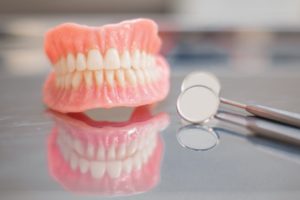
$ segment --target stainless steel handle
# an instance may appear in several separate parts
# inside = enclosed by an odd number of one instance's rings
[[[269,107],[260,105],[247,105],[245,108],[245,110],[252,114],[253,114],[260,117],[273,120],[279,122],[294,126],[299,127],[300,127],[300,114],[290,112],[282,110]]]

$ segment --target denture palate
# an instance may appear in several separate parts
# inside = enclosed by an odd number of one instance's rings
[[[54,68],[56,75],[56,86],[60,88],[67,88],[65,89],[73,88],[75,89],[83,83],[88,87],[95,85],[102,86],[100,85],[106,84],[112,87],[116,85],[123,87],[129,84],[134,86],[138,84],[147,84],[158,79],[159,74],[158,70],[155,66],[155,59],[153,55],[137,49],[131,52],[126,50],[121,53],[115,48],[109,48],[103,55],[99,49],[91,49],[86,53],[88,54],[78,53],[74,56],[73,53],[68,53],[66,57],[61,57],[55,64]]]

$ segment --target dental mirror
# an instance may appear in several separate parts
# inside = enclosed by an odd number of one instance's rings
[[[179,144],[185,148],[196,151],[204,151],[209,150],[215,147],[219,142],[219,137],[217,133],[211,128],[205,127],[206,126],[194,125],[188,125],[179,129],[177,135],[177,139],[179,143]]]

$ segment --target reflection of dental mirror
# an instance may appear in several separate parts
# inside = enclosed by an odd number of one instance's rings
[[[300,114],[281,110],[265,106],[259,105],[248,105],[237,102],[223,98],[218,96],[220,91],[221,86],[219,82],[216,77],[208,73],[201,72],[194,72],[185,78],[182,84],[182,91],[177,100],[177,108],[178,112],[182,118],[192,123],[204,123],[208,121],[215,115],[218,109],[219,102],[239,108],[240,108],[254,115],[279,122],[295,126],[300,127]],[[212,76],[211,79],[207,77]]]
[[[189,125],[181,128],[179,130],[177,134],[177,139],[180,145],[181,145],[186,148],[197,151],[205,151],[213,148],[217,145],[219,141],[219,137],[217,133],[211,128],[206,127],[198,125]]]

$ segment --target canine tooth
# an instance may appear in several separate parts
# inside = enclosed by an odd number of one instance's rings
[[[89,170],[89,161],[85,160],[87,159],[81,158],[79,161],[79,168],[81,173],[84,174]]]
[[[127,156],[129,156],[136,152],[137,146],[137,140],[135,139],[133,139],[130,143],[127,150]]]
[[[123,167],[123,171],[128,174],[131,173],[133,163],[132,165],[132,159],[130,158],[126,158],[128,159],[124,160],[122,165]]]
[[[114,71],[112,70],[104,70],[105,72],[105,78],[107,82],[110,86],[114,86]]]
[[[139,83],[144,84],[145,83],[145,79],[144,74],[141,69],[136,69],[136,75]]]
[[[94,72],[96,83],[99,87],[100,86],[103,84],[103,71],[102,70],[98,70]]]
[[[72,53],[68,53],[67,58],[67,67],[69,72],[73,72],[74,71],[76,67],[75,66],[75,58],[73,54]]]
[[[100,178],[104,175],[105,171],[105,162],[99,161],[92,161],[90,166],[91,168],[91,174],[93,178]]]
[[[117,158],[119,159],[123,159],[126,155],[126,148],[125,143],[122,143],[119,147],[117,153]]]
[[[140,61],[141,55],[141,54],[139,50],[137,49],[135,50],[134,50],[131,61],[132,61],[132,67],[136,69],[140,67],[141,59]]]
[[[103,59],[101,54],[98,49],[93,49],[88,52],[87,63],[87,68],[90,70],[94,70],[101,69],[101,68],[103,64]]]
[[[116,154],[114,145],[111,145],[108,150],[107,159],[110,160],[114,160],[116,158]]]
[[[104,61],[105,65],[104,67],[107,69],[116,69],[120,68],[120,60],[118,52],[115,48],[110,48],[112,49],[108,49],[105,55],[105,57]]]
[[[132,84],[132,85],[136,85],[137,83],[136,76],[133,70],[131,69],[127,69],[125,72],[126,80],[127,78],[128,82]]]
[[[76,59],[76,66],[77,70],[82,71],[86,69],[86,62],[84,54],[80,53],[78,53]]]
[[[85,82],[88,87],[92,86],[93,82],[92,71],[87,70],[87,71],[84,72],[84,78]]]
[[[98,160],[105,160],[105,151],[103,147],[101,146],[99,146],[96,157],[97,157]]]
[[[72,83],[72,75],[73,74],[69,73],[65,75],[65,86],[66,88],[70,88],[70,87]]]
[[[109,174],[111,178],[117,178],[119,177],[121,173],[122,165],[121,161],[110,161],[108,162],[107,163],[107,168],[108,174]]]
[[[84,149],[82,144],[80,140],[78,139],[74,139],[73,144],[74,148],[76,151],[77,152],[81,155],[85,154],[84,153]]]
[[[89,143],[88,142],[87,148],[86,152],[87,150],[87,154],[88,158],[94,158],[95,152],[95,148],[93,144]]]
[[[78,160],[77,155],[73,152],[72,151],[70,159],[70,163],[71,169],[75,171],[77,168],[78,164]]]
[[[121,63],[121,67],[124,68],[126,68],[127,69],[131,67],[131,62],[130,55],[128,51],[129,50],[125,50],[121,56],[121,61],[120,59]]]
[[[125,81],[125,77],[124,72],[122,69],[118,69],[117,71],[116,69],[116,80],[118,81],[119,85],[122,85],[120,86],[124,87],[126,83]]]
[[[80,72],[76,72],[73,74],[72,81],[72,86],[73,88],[77,88],[80,84],[82,79],[82,73]]]

